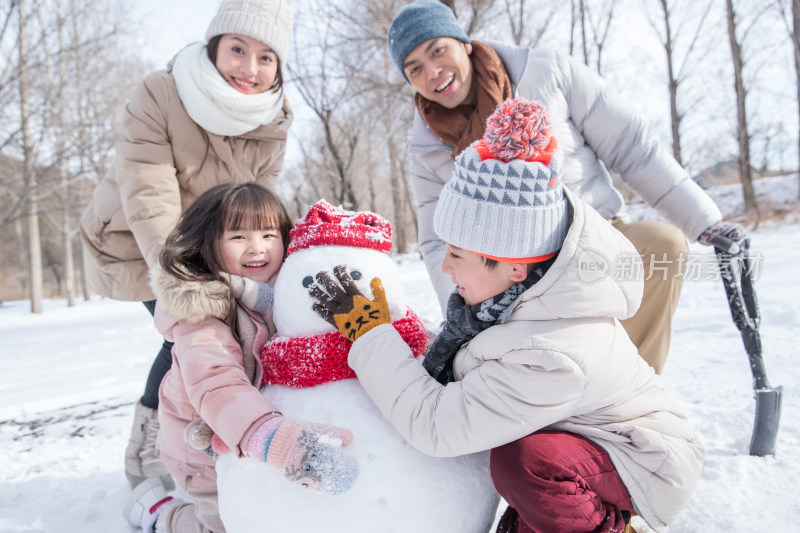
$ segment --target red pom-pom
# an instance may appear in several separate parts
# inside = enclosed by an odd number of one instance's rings
[[[547,153],[551,143],[552,134],[550,118],[544,106],[537,102],[531,102],[521,98],[505,100],[487,120],[487,127],[483,138],[486,148],[493,154],[496,159],[506,162],[517,159],[528,161],[538,161],[546,158],[548,163],[551,155]]]

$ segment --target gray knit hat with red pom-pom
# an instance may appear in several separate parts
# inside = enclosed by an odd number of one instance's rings
[[[549,115],[541,104],[517,98],[504,101],[489,118],[484,136],[456,156],[454,174],[442,191],[434,214],[434,231],[446,243],[495,259],[534,262],[547,259],[560,249],[566,235],[568,224],[567,203],[560,177],[563,157],[552,131]]]

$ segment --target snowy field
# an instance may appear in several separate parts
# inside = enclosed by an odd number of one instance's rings
[[[161,342],[143,305],[97,298],[68,309],[64,301],[45,301],[43,315],[31,315],[26,301],[0,303],[0,472],[0,533],[63,532],[105,533],[130,530],[120,514],[129,492],[123,471],[123,453],[129,432],[133,404],[142,391],[147,372]],[[663,377],[680,400],[708,449],[703,475],[693,501],[672,527],[671,532],[800,532],[800,292],[796,269],[800,263],[800,222],[781,223],[764,223],[752,236],[752,250],[760,255],[756,286],[762,317],[761,334],[767,371],[771,384],[783,386],[783,408],[776,456],[760,458],[747,454],[755,416],[751,375],[741,338],[731,319],[720,280],[699,273],[686,280],[673,327],[673,343]],[[410,303],[419,315],[435,324],[442,319],[422,262],[408,257],[398,261]],[[768,193],[775,200],[797,198],[797,177],[792,180],[776,180]],[[709,249],[695,244],[691,253],[712,260]],[[724,213],[736,207],[721,199]]]

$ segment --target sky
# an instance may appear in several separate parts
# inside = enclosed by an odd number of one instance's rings
[[[142,53],[153,62],[156,68],[163,68],[172,57],[183,47],[192,42],[205,40],[205,31],[222,0],[181,0],[173,1],[151,0],[141,0],[131,4],[137,17],[141,19],[142,33]]]
[[[120,516],[129,491],[123,470],[123,454],[129,433],[133,409],[161,340],[142,304],[96,298],[69,309],[63,300],[45,300],[43,314],[32,315],[27,300],[0,303],[0,464],[0,531],[7,533],[99,533],[131,531]],[[671,527],[671,533],[800,532],[800,366],[800,288],[796,274],[800,251],[800,224],[797,174],[783,178],[757,180],[756,187],[762,202],[794,209],[793,217],[784,222],[766,221],[752,235],[752,250],[761,257],[756,282],[765,365],[772,386],[783,386],[783,406],[775,456],[757,457],[748,454],[754,419],[752,380],[742,340],[734,326],[720,282],[712,277],[695,276],[686,280],[673,324],[672,347],[662,376],[668,388],[675,394],[708,451],[695,497]],[[412,254],[395,258],[411,309],[434,325],[442,316],[422,262]],[[710,193],[727,215],[742,206],[738,186],[716,186]],[[379,507],[364,505],[354,522],[381,520]],[[653,212],[637,204],[631,207],[635,218],[655,218]],[[421,498],[437,499],[422,487],[408,489]],[[707,255],[709,249],[693,243],[691,253]],[[371,483],[396,484],[394,477]],[[638,533],[648,533],[637,521]],[[253,533],[253,528],[230,533]]]

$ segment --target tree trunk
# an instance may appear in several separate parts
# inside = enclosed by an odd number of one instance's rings
[[[575,46],[575,35],[576,15],[576,11],[575,0],[570,0],[570,22],[569,41],[569,45],[568,49],[569,55],[573,55]]]
[[[681,151],[680,134],[680,125],[682,118],[678,110],[677,99],[678,86],[679,84],[675,74],[673,62],[673,49],[672,30],[670,22],[670,12],[668,4],[668,0],[660,0],[664,16],[665,37],[664,46],[666,55],[668,74],[668,86],[670,98],[670,109],[672,136],[672,142],[673,154],[678,163],[683,166]]]
[[[26,213],[26,220],[28,233],[29,271],[31,311],[38,314],[42,313],[43,286],[42,281],[42,262],[38,215],[37,194],[36,188],[37,184],[33,146],[30,134],[27,74],[27,46],[25,0],[18,0],[19,20],[19,81],[21,126],[24,156],[24,177],[25,187],[28,192],[28,201]]]
[[[525,0],[520,0],[519,5],[519,13],[514,13],[512,10],[511,3],[507,0],[506,3],[506,11],[508,16],[509,24],[511,28],[511,33],[514,45],[521,46],[522,38],[525,33],[525,23],[528,17],[524,14],[525,8]]]
[[[18,218],[13,222],[16,236],[18,264],[19,280],[21,289],[27,292],[29,286],[28,279],[20,274],[27,271],[29,267],[29,262],[27,259],[28,253],[23,225],[22,218]]]
[[[737,128],[739,148],[739,167],[743,191],[745,213],[754,214],[757,220],[760,215],[752,182],[749,145],[749,135],[746,111],[746,92],[743,79],[743,61],[741,47],[736,37],[736,14],[731,0],[726,0],[728,31],[734,68],[734,73],[737,107]]]
[[[798,131],[800,131],[800,0],[792,0],[792,12],[793,26],[792,37],[794,54],[796,77],[796,89],[798,109]],[[800,184],[800,136],[798,136],[798,181]],[[800,200],[800,187],[798,187],[798,200]]]
[[[399,253],[407,253],[407,241],[405,220],[404,216],[402,186],[400,182],[397,148],[395,142],[389,142],[388,147],[390,162],[390,182],[395,223],[395,234],[394,238],[395,250]]]
[[[68,307],[75,307],[75,270],[73,252],[73,232],[70,214],[71,194],[67,168],[66,141],[66,128],[64,118],[64,89],[67,84],[66,67],[66,45],[64,37],[64,21],[61,0],[57,0],[56,5],[56,14],[58,18],[58,89],[53,89],[58,91],[56,114],[57,147],[58,167],[61,184],[61,204],[62,208],[61,229],[64,240],[64,289]]]
[[[584,64],[588,67],[589,62],[587,42],[586,25],[585,0],[579,0],[579,20],[581,28],[582,47],[584,59]]]

